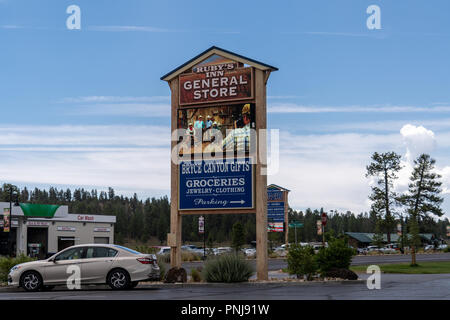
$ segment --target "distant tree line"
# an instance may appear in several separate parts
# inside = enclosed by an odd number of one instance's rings
[[[10,187],[17,192],[19,202],[67,205],[70,213],[109,215],[116,215],[115,236],[116,242],[125,243],[130,239],[144,243],[151,239],[157,239],[160,244],[165,244],[170,228],[170,202],[167,196],[156,198],[139,199],[135,193],[131,198],[115,194],[114,188],[108,188],[108,191],[86,190],[82,188],[64,190],[51,187],[48,191],[35,188],[31,191],[25,187],[21,190],[15,186],[4,184],[0,190],[0,201],[10,202]],[[245,214],[225,214],[221,215],[205,215],[205,240],[208,246],[227,242],[231,244],[233,226],[238,222],[243,226],[245,243],[249,244],[256,239],[256,222],[255,215]],[[377,221],[377,214],[362,213],[357,216],[349,211],[345,213],[328,212],[329,219],[325,231],[333,230],[335,234],[341,234],[345,232],[374,232]],[[320,219],[321,210],[314,210],[296,211],[289,208],[289,221],[298,221],[303,223],[303,227],[297,229],[298,241],[308,242],[322,240],[317,234],[316,221]],[[203,235],[198,233],[198,215],[188,215],[183,217],[182,228],[182,237],[184,242],[203,242]],[[433,233],[440,237],[445,237],[448,220],[437,221],[430,219],[420,224],[420,232]],[[269,239],[279,242],[284,242],[284,233],[269,233]],[[289,241],[294,242],[294,229],[290,227]]]

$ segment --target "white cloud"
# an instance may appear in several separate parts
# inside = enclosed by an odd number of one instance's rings
[[[109,102],[107,103],[141,102],[139,103],[146,102],[151,102],[170,101],[170,96],[139,96],[135,97],[131,96],[83,96],[79,97],[66,97],[59,101],[61,103],[104,103]]]
[[[109,186],[131,194],[135,192],[144,197],[170,193],[170,133],[166,126],[134,126],[120,125],[98,126],[80,126],[62,125],[60,126],[0,126],[0,175],[3,181],[28,185],[60,185],[104,189]],[[280,168],[278,173],[268,177],[268,182],[283,186],[291,190],[289,199],[291,207],[298,209],[307,207],[316,208],[348,210],[358,213],[369,209],[368,196],[370,192],[369,179],[365,178],[365,167],[370,161],[370,155],[375,151],[383,152],[393,150],[400,153],[406,152],[406,147],[412,149],[416,140],[420,146],[424,139],[415,138],[414,132],[419,132],[426,136],[432,136],[429,131],[415,128],[402,131],[409,141],[406,145],[402,134],[359,134],[355,133],[315,135],[298,135],[285,131],[280,131]],[[446,187],[445,192],[450,193],[450,167],[439,167],[444,177]],[[410,174],[405,174],[407,180]]]
[[[436,143],[435,136],[433,131],[429,130],[422,126],[415,126],[410,124],[406,124],[401,128],[400,133],[402,135],[406,148],[406,159],[411,162],[413,159],[417,158],[420,154],[425,153],[429,153],[435,149]]]
[[[378,113],[396,113],[419,112],[450,112],[450,106],[416,107],[418,106],[357,106],[359,105],[351,106],[308,106],[289,103],[279,104],[269,105],[268,109],[268,113],[347,113],[351,112]]]
[[[117,189],[127,189],[142,193],[153,189],[162,190],[169,190],[170,160],[170,133],[166,127],[150,126],[113,126],[0,126],[0,175],[3,181],[9,181],[39,184],[66,185],[101,187],[111,186]]]
[[[69,104],[73,104],[69,110],[68,108],[65,114],[79,116],[122,116],[145,117],[170,117],[170,96],[141,96],[137,97],[127,96],[83,96],[81,97],[67,97],[62,99],[57,103]]]
[[[70,115],[80,115],[117,116],[148,117],[170,117],[171,108],[170,104],[158,103],[147,104],[137,103],[117,103],[115,104],[103,104],[85,105],[74,108],[67,113]]]
[[[170,145],[170,133],[165,126],[152,126],[100,125],[60,125],[58,126],[0,126],[0,148],[6,146],[55,146],[57,145],[62,147],[87,146],[155,146]]]

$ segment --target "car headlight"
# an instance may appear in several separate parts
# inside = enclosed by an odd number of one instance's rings
[[[20,269],[22,267],[19,265],[17,265],[15,266],[10,269],[10,273],[14,272]]]

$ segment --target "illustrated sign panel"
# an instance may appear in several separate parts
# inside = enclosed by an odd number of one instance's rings
[[[181,161],[179,167],[179,210],[231,209],[250,209],[254,208],[254,198],[253,194],[254,186],[254,169],[249,157],[247,158],[189,161]]]
[[[10,217],[11,219],[10,210],[9,208],[4,208],[3,217],[3,231],[6,232],[10,232]]]
[[[179,102],[180,106],[192,104],[198,104],[212,102],[231,101],[249,99],[253,98],[252,68],[248,67],[241,67],[238,63],[222,57],[218,55],[214,55],[192,68],[192,73],[179,75]]]
[[[269,222],[268,225],[268,232],[283,232],[284,230],[284,224],[281,222]]]
[[[179,154],[208,153],[214,150],[216,152],[222,150],[223,152],[234,151],[241,151],[248,152],[252,151],[250,146],[252,142],[251,129],[255,127],[255,105],[250,103],[240,104],[207,107],[197,107],[178,109],[177,128],[184,131],[184,135],[178,143],[183,147]]]

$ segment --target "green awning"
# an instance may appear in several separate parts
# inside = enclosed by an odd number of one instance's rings
[[[53,218],[54,215],[56,211],[60,206],[60,205],[35,204],[28,203],[20,203],[20,206],[24,214],[24,216],[28,217],[47,218]]]

